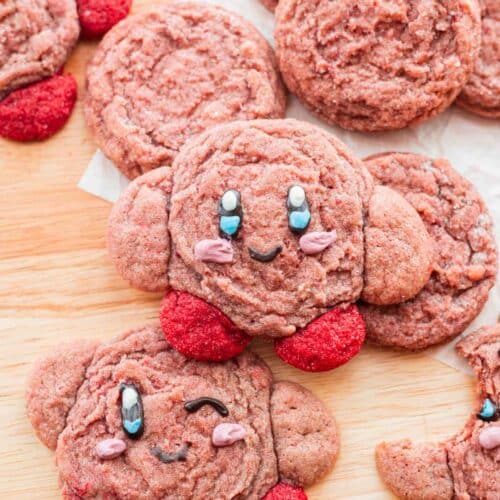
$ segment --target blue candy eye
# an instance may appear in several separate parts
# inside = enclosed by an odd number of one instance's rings
[[[219,221],[219,228],[221,236],[228,238],[236,236],[242,224],[243,215],[241,203],[241,197],[239,192],[235,190],[228,190],[223,195],[218,205]]]
[[[300,231],[305,230],[308,226],[310,222],[311,217],[310,213],[308,210],[301,212],[294,211],[289,214],[289,224],[292,230]]]
[[[488,422],[495,421],[498,419],[497,408],[495,404],[488,398],[486,398],[483,404],[482,408],[480,412],[477,416],[482,420]]]
[[[287,203],[289,227],[292,232],[300,234],[306,231],[311,221],[311,215],[305,191],[301,186],[295,185],[288,190]]]
[[[122,427],[127,436],[133,439],[138,439],[142,434],[144,430],[144,414],[141,396],[136,386],[132,384],[123,384],[120,386],[121,408]]]

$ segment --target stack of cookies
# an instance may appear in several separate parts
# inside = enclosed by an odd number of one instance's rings
[[[103,153],[132,181],[111,210],[108,227],[109,254],[119,274],[136,289],[164,294],[156,323],[128,332],[108,343],[74,342],[38,362],[27,392],[28,415],[41,441],[56,452],[64,498],[229,499],[304,500],[304,489],[321,479],[333,466],[339,450],[338,429],[324,405],[303,387],[287,382],[275,382],[266,364],[246,348],[254,336],[269,338],[279,359],[308,372],[327,372],[352,360],[366,340],[389,349],[421,350],[460,336],[481,311],[497,278],[497,253],[491,218],[479,192],[445,160],[412,153],[387,152],[361,159],[335,136],[309,123],[286,119],[286,88],[325,122],[368,133],[405,128],[433,118],[454,103],[488,118],[500,118],[500,5],[492,0],[406,0],[262,0],[276,14],[275,51],[249,21],[218,6],[188,1],[167,2],[122,20],[106,34],[86,68],[85,119]],[[484,328],[460,341],[457,349],[473,364],[479,378],[478,408],[460,435],[441,445],[416,445],[408,441],[381,444],[376,453],[381,476],[394,493],[406,499],[500,498],[500,328]],[[7,7],[0,7],[0,37],[8,41],[4,67],[0,68],[0,107],[0,134],[20,139],[42,139],[65,121],[73,104],[54,116],[56,106],[36,115],[35,128],[27,126],[26,103],[38,99],[31,88],[14,89],[55,73],[67,57],[78,36],[77,11],[71,1],[7,1]],[[24,7],[43,14],[44,30],[30,28],[17,38],[12,33],[28,15]],[[33,52],[45,37],[65,40],[43,58]],[[125,16],[131,3],[116,3],[121,9],[112,23]],[[90,12],[80,5],[80,19],[88,19]],[[32,58],[37,60],[36,72],[27,70]],[[44,89],[44,100],[55,94]]]

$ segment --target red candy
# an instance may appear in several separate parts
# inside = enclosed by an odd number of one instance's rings
[[[188,293],[173,291],[166,295],[161,305],[160,314],[160,323],[166,338],[173,347],[187,357],[200,361],[224,361],[236,356],[242,352],[251,339],[234,325],[221,311],[202,300]]]
[[[132,0],[77,0],[78,9],[78,13],[83,37],[90,38],[99,38],[112,28],[113,26],[128,15],[131,6]]]
[[[278,356],[287,363],[302,370],[314,372],[327,371],[337,367],[347,362],[358,353],[365,339],[365,325],[359,310],[354,304],[345,309],[337,307],[313,321],[293,336],[281,339],[275,340],[275,349]]]
[[[31,141],[48,139],[64,126],[72,112],[77,96],[77,83],[72,75],[57,75],[13,92],[0,102],[0,135],[6,138],[19,141]]]
[[[307,496],[302,488],[293,486],[285,483],[279,483],[269,491],[263,499],[264,500],[307,500]]]

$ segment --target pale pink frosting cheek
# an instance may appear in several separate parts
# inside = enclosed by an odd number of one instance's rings
[[[206,240],[202,240],[196,243],[194,250],[195,259],[206,262],[221,263],[229,263],[233,261],[233,248],[229,240],[220,238],[218,239]]]
[[[101,440],[96,446],[96,452],[99,458],[104,460],[108,460],[116,458],[122,454],[126,449],[126,444],[123,440],[119,439],[111,438],[112,439]]]
[[[500,426],[489,426],[482,430],[479,436],[479,442],[481,446],[485,449],[490,450],[500,446]]]
[[[247,433],[244,427],[238,424],[230,423],[224,423],[216,426],[213,431],[212,440],[213,445],[217,447],[229,446],[240,440],[245,439]]]
[[[314,232],[308,233],[304,235],[300,238],[299,244],[302,251],[307,255],[313,255],[321,252],[327,248],[335,241],[337,236],[336,231],[332,231],[328,232]]]

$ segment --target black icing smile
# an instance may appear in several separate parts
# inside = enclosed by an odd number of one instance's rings
[[[186,461],[187,457],[187,453],[190,445],[186,442],[178,451],[172,454],[166,453],[158,446],[156,446],[151,449],[151,453],[158,458],[158,460],[165,464],[172,463],[178,461]]]
[[[282,246],[278,246],[266,253],[262,253],[255,250],[249,247],[248,250],[251,258],[258,261],[263,262],[270,262],[276,258],[281,252],[282,250]]]

